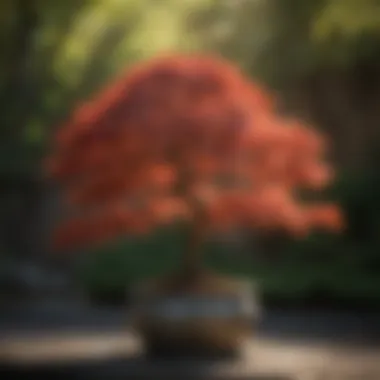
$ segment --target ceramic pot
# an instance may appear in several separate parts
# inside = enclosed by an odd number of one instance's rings
[[[247,281],[208,273],[204,273],[191,279],[183,278],[179,275],[169,276],[140,283],[135,289],[132,303],[133,325],[135,329],[142,338],[145,349],[148,355],[157,356],[235,356],[239,354],[244,339],[251,336],[260,314],[258,298],[252,284]]]

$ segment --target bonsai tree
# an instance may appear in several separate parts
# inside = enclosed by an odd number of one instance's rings
[[[297,120],[281,116],[277,113],[275,100],[266,91],[250,81],[236,68],[220,59],[200,56],[174,56],[158,58],[138,65],[127,72],[92,100],[80,106],[56,134],[49,163],[49,174],[59,182],[64,194],[66,215],[54,234],[54,245],[63,249],[99,244],[129,233],[146,233],[155,226],[182,220],[188,225],[189,239],[183,253],[183,271],[193,277],[202,270],[202,244],[209,234],[221,233],[240,226],[269,230],[281,229],[302,237],[314,228],[326,228],[334,231],[342,228],[342,219],[336,205],[328,203],[307,203],[301,196],[303,190],[321,190],[332,180],[332,170],[325,161],[326,143],[323,137],[313,129]]]

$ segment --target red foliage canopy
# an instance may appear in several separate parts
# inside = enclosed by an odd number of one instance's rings
[[[81,106],[69,121],[57,133],[49,165],[50,174],[61,183],[68,200],[69,218],[59,226],[55,243],[62,248],[104,241],[125,233],[144,232],[158,224],[171,222],[178,218],[194,218],[194,201],[202,201],[211,229],[218,230],[241,224],[262,228],[285,228],[294,233],[303,234],[315,227],[340,228],[342,223],[339,211],[331,204],[308,205],[297,201],[296,191],[303,188],[321,189],[331,180],[331,170],[323,160],[325,142],[317,132],[295,120],[287,120],[276,114],[274,101],[265,91],[249,81],[233,66],[220,60],[207,57],[177,56],[156,59],[136,66],[93,100]]]

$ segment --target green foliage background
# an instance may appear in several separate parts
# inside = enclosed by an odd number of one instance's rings
[[[343,205],[347,214],[348,229],[341,237],[315,235],[302,242],[283,241],[274,248],[266,243],[237,260],[233,246],[210,245],[207,256],[208,264],[224,271],[255,276],[267,291],[290,296],[305,293],[313,287],[320,287],[336,293],[380,298],[380,284],[375,271],[380,268],[379,241],[380,211],[380,177],[377,169],[379,162],[377,151],[380,143],[378,102],[380,98],[380,4],[377,0],[72,0],[56,2],[45,0],[2,0],[0,4],[0,162],[0,247],[5,255],[47,257],[49,253],[44,242],[48,233],[41,220],[41,210],[46,210],[46,200],[54,192],[41,175],[41,160],[48,148],[51,134],[79,101],[95,95],[106,83],[135,62],[168,51],[211,52],[223,55],[240,65],[252,78],[266,83],[277,92],[286,112],[294,113],[312,121],[331,137],[334,148],[333,159],[339,169],[339,179],[329,193]],[[175,265],[181,246],[181,235],[176,230],[157,233],[150,238],[120,242],[86,256],[78,255],[79,273],[85,284],[97,287],[122,285],[139,277],[168,270]]]

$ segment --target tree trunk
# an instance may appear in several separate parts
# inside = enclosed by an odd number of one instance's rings
[[[182,268],[186,277],[197,277],[202,271],[202,250],[205,239],[205,235],[207,231],[207,220],[203,203],[199,200],[195,200],[192,202],[194,215],[189,228],[185,250],[182,259]]]

